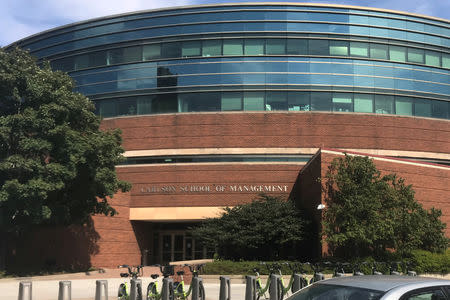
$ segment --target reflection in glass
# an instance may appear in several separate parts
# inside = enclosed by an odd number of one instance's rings
[[[238,92],[223,92],[221,98],[221,110],[224,111],[241,111],[242,109],[242,93]]]
[[[291,111],[309,111],[311,110],[310,101],[310,93],[308,92],[289,92],[288,95],[288,110]]]
[[[174,42],[172,43],[163,43],[161,47],[161,54],[163,58],[177,58],[181,56],[181,43],[179,42]]]
[[[365,94],[354,94],[354,111],[356,112],[373,113],[373,95]]]
[[[244,92],[243,107],[244,111],[260,111],[264,110],[264,92]]]
[[[142,61],[142,48],[140,47],[126,47],[128,48],[123,48],[113,49],[108,51],[108,56],[109,64],[114,64],[125,63],[129,62]]]
[[[161,49],[160,44],[154,44],[150,45],[144,45],[143,48],[143,59],[144,61],[148,60],[157,59],[161,57]]]
[[[414,108],[414,114],[417,116],[427,117],[431,117],[431,101],[427,100],[416,99],[415,101]]]
[[[375,113],[382,114],[393,114],[394,112],[394,98],[393,96],[381,95],[375,95]]]
[[[116,116],[117,115],[116,110],[116,105],[115,101],[117,100],[102,100],[98,102],[98,109],[100,116],[104,117],[104,118]]]
[[[450,54],[442,54],[442,67],[445,68],[450,69]]]
[[[396,96],[395,99],[395,110],[397,115],[409,115],[409,116],[413,115],[413,102],[411,98],[405,97]]]
[[[202,55],[205,57],[214,56],[218,56],[222,55],[222,40],[206,40],[202,42]]]
[[[352,94],[348,93],[333,93],[332,103],[333,109],[333,111],[345,112],[349,112],[353,111]]]
[[[355,56],[368,57],[369,53],[369,45],[368,43],[358,42],[350,42],[350,56]]]
[[[433,66],[438,67],[440,66],[440,57],[439,53],[432,51],[426,51],[425,54],[425,64],[429,66]]]
[[[304,39],[288,39],[287,42],[287,54],[294,55],[304,55],[308,54],[308,40]]]
[[[448,102],[444,101],[436,101],[434,100],[429,102],[431,102],[431,114],[433,118],[440,118],[444,119],[448,117]]]
[[[152,99],[157,96],[153,96],[149,95],[150,96],[138,96],[137,99],[137,114],[139,115],[148,114],[152,113],[151,109],[152,105]]]
[[[408,48],[408,60],[409,62],[420,63],[424,63],[424,50],[420,49],[412,48]]]
[[[200,41],[187,41],[182,43],[182,48],[181,53],[182,57],[186,57],[199,56],[201,55],[201,45]]]
[[[265,40],[263,39],[245,39],[245,43],[244,50],[245,55],[263,55],[264,53],[264,46]]]
[[[243,40],[241,39],[228,39],[223,41],[223,55],[243,55]]]
[[[191,112],[212,111],[221,111],[221,98],[219,93],[188,93],[186,94],[179,94],[178,97],[181,112]]]
[[[267,92],[266,95],[266,109],[267,111],[280,110],[287,110],[287,92],[278,92],[274,91],[276,92]]]
[[[129,98],[117,99],[116,98],[117,106],[117,115],[136,115],[137,112],[136,107],[136,98],[132,97],[127,97]]]
[[[271,55],[282,55],[286,54],[286,39],[267,39],[266,44],[266,54]]]
[[[405,47],[393,46],[389,46],[389,56],[391,61],[404,62],[406,61],[406,49]]]
[[[348,56],[349,42],[343,41],[335,41],[331,40],[330,43],[330,55],[335,56]]]
[[[387,45],[375,44],[371,44],[370,47],[370,57],[376,59],[382,59],[387,60],[388,58],[388,47]]]
[[[309,54],[314,55],[329,55],[329,41],[327,40],[309,40]]]

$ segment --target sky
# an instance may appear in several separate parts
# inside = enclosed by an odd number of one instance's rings
[[[102,0],[0,0],[0,47],[5,46],[15,41],[31,35],[40,32],[63,25],[98,17],[141,10],[177,6],[216,3],[243,2],[251,2],[237,0],[231,1],[213,0]],[[450,19],[450,0],[334,0],[304,0],[301,2],[316,3],[325,3],[353,5],[374,7],[397,10],[427,15],[446,19]]]

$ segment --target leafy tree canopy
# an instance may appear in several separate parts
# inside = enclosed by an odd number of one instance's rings
[[[448,242],[444,234],[445,225],[440,221],[441,211],[433,208],[429,210],[424,209],[421,204],[416,201],[411,185],[406,185],[404,179],[398,177],[394,174],[382,176],[370,158],[346,155],[333,160],[324,179],[324,183],[326,208],[323,214],[323,234],[334,255],[349,257],[369,255],[381,256],[394,249],[399,256],[408,256],[414,248],[433,251],[442,251],[446,249]]]
[[[74,83],[67,74],[60,72],[53,72],[46,63],[41,66],[25,51],[17,49],[7,52],[0,48],[0,229],[7,231],[17,231],[31,225],[46,224],[69,224],[85,222],[91,214],[115,215],[115,210],[108,204],[107,197],[112,197],[118,190],[125,191],[130,190],[130,185],[116,177],[115,167],[122,159],[121,137],[118,130],[108,132],[99,130],[100,120],[94,113],[94,105],[89,99],[78,93],[73,93]]]
[[[224,258],[235,259],[275,259],[292,254],[292,245],[305,239],[307,235],[309,223],[300,211],[296,209],[291,201],[286,201],[279,198],[262,194],[251,203],[224,208],[223,213],[221,217],[208,219],[192,231],[193,235],[207,246],[217,250],[220,256]]]

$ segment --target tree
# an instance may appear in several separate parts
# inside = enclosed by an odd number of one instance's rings
[[[83,224],[93,214],[115,215],[116,211],[109,204],[107,199],[120,190],[124,192],[130,190],[130,184],[118,179],[115,172],[115,166],[122,161],[122,154],[120,130],[104,131],[99,129],[101,119],[94,114],[94,105],[89,99],[78,93],[73,93],[74,83],[67,74],[60,72],[53,72],[47,62],[38,67],[35,60],[25,51],[17,49],[6,52],[0,48],[0,231],[17,233],[32,226],[45,224],[56,225]]]
[[[274,259],[289,255],[294,244],[305,239],[309,230],[308,225],[311,223],[303,216],[302,212],[297,210],[294,205],[290,200],[286,201],[279,198],[262,194],[250,203],[224,208],[221,217],[208,219],[198,226],[193,228],[192,232],[194,237],[203,242],[207,247],[218,249],[220,257],[232,259]]]
[[[326,174],[324,184],[324,191],[326,206],[323,215],[323,234],[333,254],[348,257],[359,257],[367,255],[383,256],[389,249],[395,250],[398,255],[405,256],[415,249],[423,249],[435,251],[441,251],[447,248],[448,242],[443,232],[445,225],[440,221],[441,211],[436,209],[425,210],[414,198],[414,191],[410,185],[406,185],[404,179],[398,177],[394,174],[382,175],[377,169],[372,160],[367,157],[362,157],[346,155],[333,160]]]

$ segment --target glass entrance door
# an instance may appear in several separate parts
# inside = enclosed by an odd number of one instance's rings
[[[156,257],[155,263],[167,264],[167,263],[175,261],[180,261],[196,259],[201,259],[213,256],[213,251],[209,251],[200,243],[184,232],[174,231],[175,232],[167,231],[155,232],[155,236],[153,240],[155,244],[153,249],[159,249],[159,251],[155,251]]]

